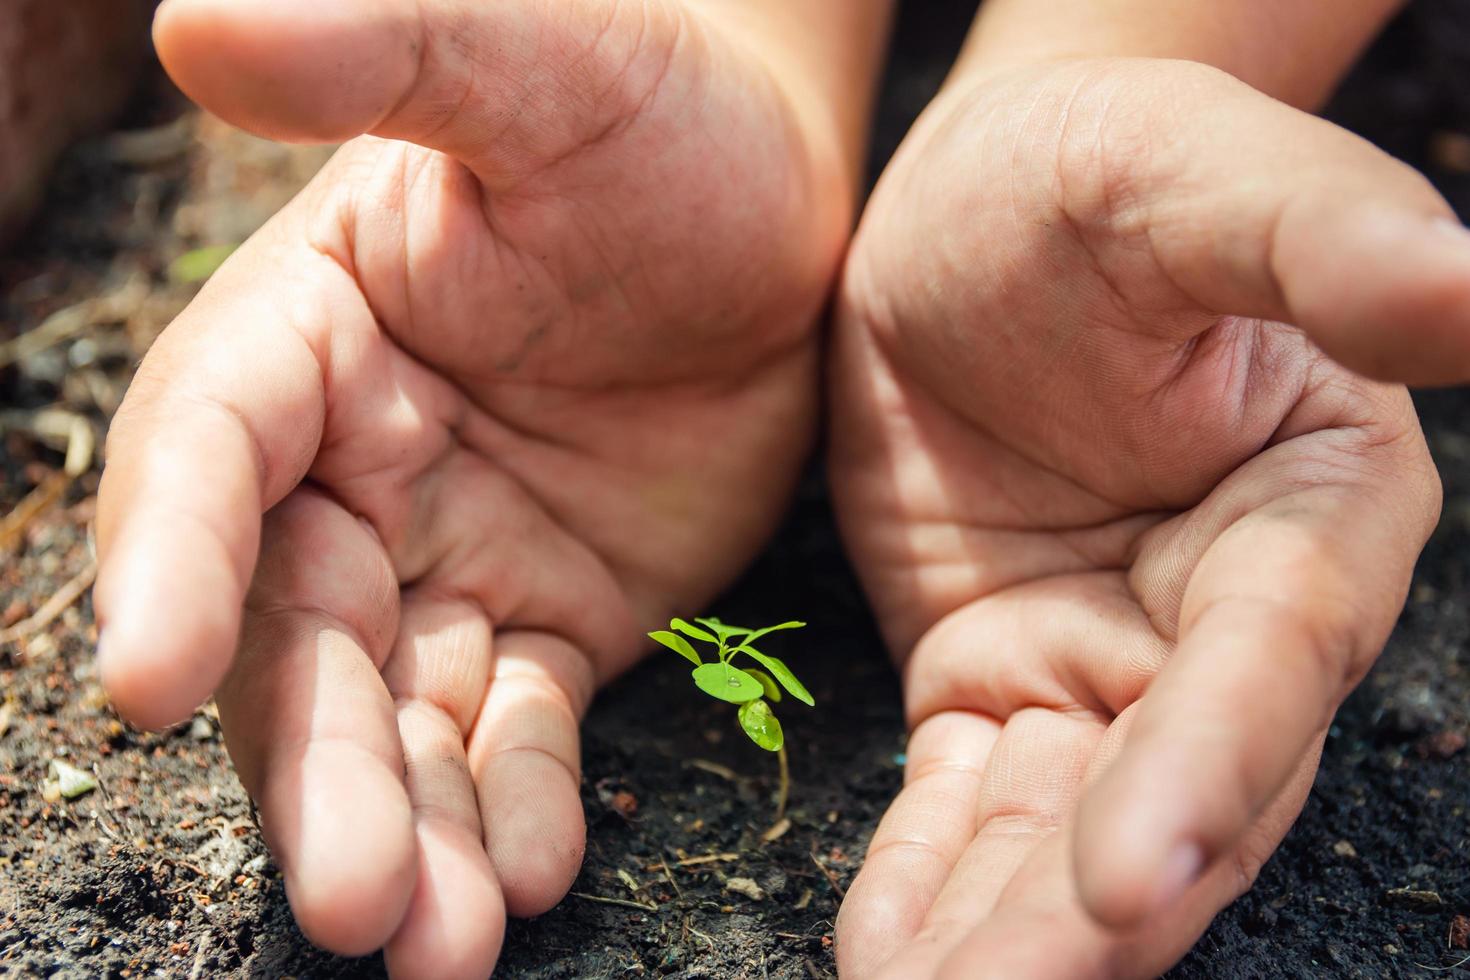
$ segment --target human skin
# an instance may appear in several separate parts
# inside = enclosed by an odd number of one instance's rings
[[[840,286],[832,376],[831,480],[843,533],[903,674],[910,735],[905,787],[882,821],[837,919],[838,967],[847,978],[1153,976],[1184,954],[1216,912],[1248,887],[1302,806],[1331,714],[1376,658],[1400,610],[1414,562],[1438,515],[1439,485],[1406,390],[1391,382],[1444,383],[1470,375],[1470,238],[1423,178],[1358,139],[1198,61],[1168,60],[1169,43],[1144,44],[1085,25],[1108,42],[1095,59],[1062,29],[1030,53],[986,37],[1012,29],[994,18],[1040,7],[1001,0],[983,16],[962,62],[899,150],[867,206]],[[1222,48],[1184,47],[1303,104],[1321,97],[1392,5],[1358,19],[1354,32],[1318,22],[1352,12],[1275,4],[1301,12],[1297,75],[1256,75]],[[1091,4],[1140,12],[1148,3]]]
[[[254,800],[298,922],[311,940],[344,955],[383,949],[394,976],[485,976],[498,955],[506,915],[534,915],[558,902],[578,870],[584,842],[576,725],[595,688],[641,654],[647,629],[700,606],[735,575],[771,533],[811,441],[818,404],[817,321],[850,229],[867,106],[887,21],[887,0],[752,3],[417,0],[167,0],[154,33],[163,63],[185,91],[222,117],[275,138],[350,141],[301,195],[237,251],[149,352],[111,429],[98,520],[102,680],[123,717],[147,727],[177,722],[213,693],[233,762]]]

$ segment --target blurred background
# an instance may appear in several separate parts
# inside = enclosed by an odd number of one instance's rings
[[[331,149],[281,146],[237,131],[188,105],[153,62],[146,34],[154,0],[0,0],[0,523],[0,975],[349,976],[381,974],[378,960],[342,961],[313,950],[296,930],[207,706],[183,727],[153,736],[128,731],[109,713],[90,659],[96,637],[87,593],[95,570],[87,541],[107,424],[141,355],[223,259],[313,175]],[[782,533],[755,570],[719,604],[732,620],[776,605],[804,609],[829,643],[806,673],[830,678],[793,754],[793,823],[782,837],[764,841],[771,773],[713,726],[676,673],[644,667],[600,697],[586,726],[584,792],[589,824],[589,857],[576,891],[638,899],[633,908],[569,899],[549,915],[513,926],[501,974],[514,977],[831,976],[831,917],[900,778],[903,743],[897,688],[832,529],[820,474],[814,465]],[[1470,603],[1470,397],[1448,390],[1416,396],[1447,492],[1444,521],[1421,562],[1407,610],[1383,660],[1339,714],[1308,809],[1254,891],[1224,913],[1175,976],[1420,976],[1470,963],[1470,752]],[[1353,73],[1325,112],[1428,174],[1464,215],[1470,215],[1470,0],[1421,0],[1408,7]],[[976,4],[962,0],[911,0],[903,6],[875,128],[871,161],[875,175],[941,81]],[[659,865],[704,855],[668,883],[630,893],[623,876],[651,882]],[[756,880],[763,898],[734,897],[722,886],[732,875]]]

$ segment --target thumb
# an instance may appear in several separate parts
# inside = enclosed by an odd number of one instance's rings
[[[1152,113],[1097,111],[1097,143],[1076,141],[1090,154],[1100,145],[1128,166],[1105,167],[1093,194],[1080,195],[1105,209],[1108,226],[1119,239],[1144,240],[1148,251],[1171,282],[1207,311],[1294,323],[1342,365],[1370,377],[1414,384],[1444,384],[1470,379],[1470,236],[1422,175],[1339,127],[1275,101],[1223,73],[1195,65],[1141,62],[1127,83],[1151,90]]]
[[[339,142],[364,133],[413,142],[449,153],[484,177],[519,172],[572,151],[636,107],[657,81],[678,26],[673,10],[656,4],[590,4],[561,0],[538,3],[425,0],[166,0],[155,15],[154,38],[161,62],[186,94],[225,120],[269,138],[301,142]]]

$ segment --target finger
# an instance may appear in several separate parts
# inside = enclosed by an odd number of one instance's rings
[[[222,726],[241,781],[258,804],[263,832],[284,873],[288,898],[302,931],[314,942],[340,954],[361,955],[380,948],[399,926],[413,892],[417,863],[411,811],[402,780],[403,760],[392,702],[377,670],[394,636],[398,610],[396,581],[375,537],[359,521],[319,494],[300,489],[270,513],[238,659],[218,695]]]
[[[99,576],[94,598],[102,631],[99,653],[102,678],[117,709],[132,722],[152,728],[179,721],[214,691],[229,665],[238,638],[241,607],[256,560],[262,511],[280,501],[302,478],[320,442],[325,411],[322,363],[327,344],[320,329],[349,318],[370,317],[342,267],[308,249],[290,248],[282,262],[279,222],[241,249],[158,341],[145,359],[110,430],[98,515]]]
[[[418,846],[418,874],[412,900],[401,924],[383,952],[391,974],[398,978],[484,978],[493,970],[504,933],[506,909],[484,845],[475,791],[466,760],[464,738],[485,691],[490,669],[490,625],[474,605],[415,592],[405,597],[397,642],[382,674],[395,701],[406,769],[405,778]]]
[[[1197,939],[1215,913],[1248,888],[1297,815],[1311,787],[1318,754],[1316,750],[1300,761],[1291,781],[1230,855],[1217,862],[1179,901],[1136,929],[1118,932],[1099,926],[1081,905],[1072,876],[1074,834],[1067,825],[1040,841],[993,903],[993,912],[955,941],[935,974],[944,977],[1107,977],[1154,977],[1178,959]],[[1083,781],[1089,785],[1110,767],[1124,745],[1139,708],[1135,705],[1123,711],[1098,744]]]
[[[1016,872],[1042,842],[1054,835],[1073,809],[1091,759],[1104,736],[1106,721],[1090,711],[1064,712],[1029,707],[1011,714],[990,754],[982,778],[976,816],[977,831],[925,915],[920,929],[880,973],[885,977],[932,975],[961,938],[985,920]]]
[[[1167,652],[1120,572],[1039,580],[957,609],[928,632],[905,664],[906,705],[922,719],[910,744],[909,766],[925,766],[984,747],[984,770],[974,772],[974,797],[949,807],[907,805],[906,797],[927,800],[911,782],[880,826],[863,869],[843,903],[838,922],[839,960],[864,975],[914,937],[933,907],[937,924],[924,930],[934,941],[905,955],[906,964],[919,954],[936,964],[953,938],[980,920],[1035,843],[1048,835],[1074,804],[1083,769],[1111,712],[1136,701]],[[943,718],[982,718],[959,709],[963,706],[1006,720],[1004,730],[977,745]],[[909,842],[944,842],[946,861],[921,862]],[[890,819],[903,829],[891,858],[884,846]]]
[[[843,899],[836,922],[838,971],[846,978],[870,976],[916,933],[958,859],[975,836],[982,770],[1001,729],[991,717],[951,710],[932,716],[915,728],[908,742],[904,788],[885,813],[867,851],[861,871]]]
[[[580,761],[578,722],[594,691],[593,666],[573,645],[548,633],[512,631],[496,635],[493,676],[469,743],[469,763],[477,787],[485,844],[511,914],[520,917],[535,916],[551,908],[565,895],[580,867],[585,846],[585,822],[579,793]]]
[[[905,665],[905,706],[912,717],[967,707],[1003,719],[1027,707],[1047,707],[1062,712],[1118,713],[1136,701],[1166,660],[1171,648],[1158,634],[1123,571],[1108,571],[1047,576],[1011,586],[954,610],[931,628],[914,648]]]
[[[961,936],[932,975],[945,980],[1009,980],[1016,977],[1065,980],[1094,977],[1103,980],[1156,977],[1176,961],[1198,940],[1216,913],[1246,890],[1299,812],[1310,789],[1317,762],[1315,752],[1298,769],[1293,781],[1231,853],[1223,856],[1178,901],[1136,929],[1118,932],[1096,924],[1081,904],[1073,883],[1070,827],[1063,827],[1038,845],[999,896],[992,912],[974,929]]]
[[[1181,609],[1177,651],[1142,700],[1135,727],[1121,755],[1081,803],[1077,829],[1076,870],[1082,900],[1100,922],[1116,927],[1131,926],[1174,900],[1220,855],[1229,852],[1290,777],[1341,701],[1377,656],[1401,606],[1415,558],[1434,520],[1426,461],[1390,446],[1376,448],[1353,436],[1329,433],[1322,438],[1346,440],[1344,457],[1322,459],[1303,489],[1286,493],[1237,520],[1212,542],[1189,579]],[[1376,473],[1345,484],[1320,483],[1321,474]],[[1290,442],[1269,452],[1253,465],[1270,468],[1272,455],[1295,451]],[[1228,497],[1235,490],[1227,484],[1216,494]]]
[[[226,120],[274,139],[336,142],[367,132],[417,143],[452,154],[484,176],[491,171],[524,171],[528,164],[558,159],[598,135],[608,119],[626,119],[669,67],[666,54],[679,30],[674,4],[478,4],[462,0],[326,0],[308,4],[279,0],[243,4],[229,0],[169,0],[158,11],[153,34],[162,63],[187,94]]]
[[[1276,102],[1222,73],[1202,66],[1140,62],[1136,71],[1116,76],[1067,108],[1070,136],[1065,147],[1066,207],[1076,227],[1116,273],[1145,263],[1160,268],[1168,285],[1208,312],[1266,318],[1296,324],[1342,364],[1369,376],[1415,384],[1449,383],[1470,377],[1470,234],[1461,229],[1450,208],[1419,173],[1336,126]],[[1132,111],[1142,103],[1153,111]]]

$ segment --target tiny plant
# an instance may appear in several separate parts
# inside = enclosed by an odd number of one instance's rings
[[[698,618],[693,624],[675,617],[667,630],[652,631],[649,635],[655,641],[679,654],[695,665],[692,674],[695,685],[712,697],[738,706],[737,719],[741,728],[757,746],[778,754],[780,765],[780,785],[778,793],[777,820],[783,816],[789,787],[789,778],[783,730],[769,704],[782,701],[782,690],[809,706],[815,705],[811,694],[780,659],[765,654],[753,646],[754,642],[770,633],[804,627],[806,623],[791,621],[759,629],[731,626],[715,618]],[[713,647],[713,660],[706,662],[690,641],[694,640]],[[734,660],[743,655],[758,666],[735,665]]]

